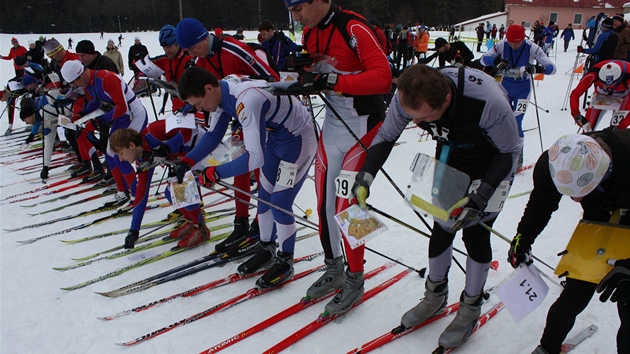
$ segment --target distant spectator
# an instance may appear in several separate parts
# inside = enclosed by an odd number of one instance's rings
[[[629,60],[630,42],[630,30],[624,22],[624,18],[623,14],[617,14],[612,17],[613,21],[613,28],[616,33],[618,37],[618,43],[613,55],[615,59]]]
[[[140,37],[136,36],[134,39],[134,44],[129,48],[128,57],[128,65],[130,69],[134,72],[134,76],[137,76],[140,71],[135,65],[134,62],[142,59],[146,57],[149,53],[147,47],[142,44]]]
[[[568,48],[570,41],[575,39],[574,30],[573,32],[572,24],[569,23],[566,28],[565,28],[561,34],[562,39],[563,37],[564,43],[564,52],[566,52]]]
[[[116,66],[120,75],[124,77],[124,63],[122,55],[114,44],[114,41],[110,38],[107,43],[106,51],[103,54],[103,56],[110,58]]]
[[[245,39],[245,37],[243,33],[243,29],[242,28],[238,28],[236,34],[232,36],[237,40],[244,41]]]
[[[262,46],[272,58],[278,70],[284,70],[286,58],[292,53],[294,53],[298,51],[299,46],[289,38],[281,31],[275,31],[272,22],[265,20],[260,23],[258,30],[262,40],[261,44]]]

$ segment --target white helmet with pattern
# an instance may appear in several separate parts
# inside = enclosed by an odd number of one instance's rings
[[[590,193],[599,185],[606,174],[610,165],[610,158],[598,143],[592,138],[588,136],[579,134],[572,134],[560,137],[551,147],[548,151],[549,159],[549,167],[552,179],[558,191],[562,194],[573,197],[582,197]]]

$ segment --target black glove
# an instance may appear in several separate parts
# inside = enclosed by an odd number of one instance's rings
[[[358,204],[361,209],[365,210],[367,207],[366,200],[369,196],[369,189],[374,177],[369,173],[361,171],[356,175],[354,184],[352,185],[350,200],[356,198]]]
[[[579,53],[583,52],[584,48],[582,46],[578,46],[577,48],[577,52]]]
[[[335,84],[329,84],[328,81],[329,74],[315,74],[308,72],[300,74],[299,81],[292,85],[287,88],[287,92],[298,95],[307,95],[325,90],[331,89]]]
[[[584,116],[580,114],[577,114],[577,115],[573,117],[577,125],[581,127],[587,124],[588,122]]]
[[[184,161],[180,161],[175,165],[174,170],[176,178],[178,183],[182,183],[185,173],[191,169],[190,165]]]
[[[463,63],[463,57],[460,55],[455,55],[454,60],[457,63]]]
[[[510,68],[509,62],[508,61],[504,59],[505,60],[501,60],[496,66],[497,71],[502,70],[506,70]]]
[[[455,222],[451,228],[452,231],[456,231],[460,229],[468,222],[478,219],[480,214],[487,207],[487,200],[479,195],[476,191],[469,194],[458,202],[449,212],[450,218],[455,220]]]
[[[600,297],[600,301],[604,302],[609,299],[613,302],[621,301],[627,303],[630,299],[630,259],[617,260],[614,267],[602,280],[598,285],[596,289],[597,293],[602,293]]]
[[[170,153],[170,149],[167,144],[160,144],[159,146],[154,149],[153,148],[152,159],[155,160],[155,158],[161,159],[163,160],[169,157]]]
[[[527,64],[525,67],[525,71],[529,73],[529,74],[542,73],[546,70],[545,69],[544,66],[537,64]]]
[[[43,180],[45,180],[49,178],[49,166],[44,166],[41,171],[40,174],[40,178]]]
[[[531,253],[531,243],[529,239],[522,236],[519,232],[513,239],[511,243],[510,247],[508,251],[508,262],[513,266],[511,267],[516,268],[523,263],[529,265],[533,263],[533,259]]]
[[[130,230],[127,235],[125,239],[124,248],[127,249],[133,249],[135,246],[135,242],[138,240],[139,236],[139,231],[135,230]]]
[[[30,133],[26,139],[25,139],[24,143],[27,144],[31,143],[34,140],[35,136],[35,135],[31,133],[31,135]]]

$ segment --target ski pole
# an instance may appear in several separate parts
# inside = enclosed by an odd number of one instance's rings
[[[431,238],[431,235],[422,231],[407,223],[387,213],[376,208],[369,204],[368,205],[368,209],[373,211],[380,215],[385,217],[396,223],[409,229],[425,237],[430,238]],[[468,254],[456,248],[453,248],[455,251],[465,256]]]
[[[569,82],[566,93],[563,106],[560,111],[567,110],[567,104],[570,94],[575,73],[579,59],[580,55],[580,53],[578,52],[575,59],[574,64]],[[582,37],[580,44],[581,47],[582,45],[584,40]]]
[[[544,152],[543,142],[541,129],[540,124],[540,120],[537,102],[535,87],[534,81],[530,75],[530,80],[532,87],[532,91],[534,99],[534,103],[537,121],[538,127],[539,136],[540,140],[541,152]]]
[[[496,230],[484,223],[477,219],[475,219],[475,222],[484,228],[497,236],[508,243],[511,244],[511,240],[510,240]],[[548,264],[541,260],[535,256],[532,255],[532,258],[552,270],[556,270]]]
[[[343,119],[341,116],[332,105],[324,96],[320,91],[318,95],[335,116],[344,126],[350,135],[354,138],[364,151],[368,152],[368,149]],[[402,191],[385,170],[382,166],[379,170],[381,171],[383,175],[394,188],[400,196],[404,198],[404,194]],[[414,210],[414,212],[424,225],[427,229],[432,230],[430,226],[426,220],[421,214]]]
[[[534,106],[540,109],[546,113],[549,113],[550,111],[541,107],[535,103],[531,101],[529,103]]]

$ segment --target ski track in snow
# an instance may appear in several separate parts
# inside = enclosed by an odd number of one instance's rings
[[[137,261],[137,255],[97,262],[89,266],[63,272],[54,271],[52,267],[73,264],[69,257],[80,257],[123,244],[124,234],[72,245],[58,242],[128,227],[130,218],[119,218],[78,231],[45,239],[32,244],[20,245],[16,241],[55,232],[96,218],[100,215],[59,222],[49,226],[9,233],[1,230],[1,309],[1,353],[195,353],[210,347],[297,302],[308,287],[319,275],[312,275],[287,286],[130,348],[117,347],[114,343],[128,341],[208,308],[254,286],[255,277],[112,321],[99,321],[95,317],[109,315],[189,289],[235,272],[238,264],[232,263],[143,291],[114,299],[96,295],[93,291],[109,291],[203,256],[213,249],[213,245],[206,245],[74,291],[62,291],[60,287],[74,285]],[[416,304],[424,292],[424,280],[412,274],[377,296],[286,350],[293,353],[344,353],[397,326],[403,313]],[[506,310],[500,313],[470,338],[459,353],[530,353],[537,345],[544,326],[547,310],[561,292],[558,287],[550,284],[550,292],[542,306],[517,325]],[[543,144],[546,149],[560,135],[578,131],[569,112],[561,111],[575,58],[577,39],[566,54],[559,50],[555,59],[557,73],[536,84],[537,104],[551,113],[539,111]],[[579,316],[569,338],[590,324],[596,324],[600,330],[576,348],[573,353],[609,353],[615,351],[615,337],[619,322],[614,303],[601,304],[595,296],[585,311]],[[391,230],[369,242],[368,246],[418,269],[427,266],[428,239],[382,217]],[[551,265],[557,265],[557,253],[563,250],[581,216],[581,207],[565,197],[560,208],[534,246],[535,255]],[[265,350],[315,318],[324,309],[324,301],[227,349],[224,353],[255,353]],[[23,208],[15,204],[2,205],[0,216],[1,228],[17,227],[98,207],[108,197],[40,216],[28,216],[27,212],[36,212],[75,201],[93,194],[87,193],[32,208]],[[418,130],[404,130],[400,140],[407,143],[395,148],[384,167],[403,191],[410,178],[409,166],[416,151],[432,155],[436,146],[431,142],[418,143]],[[381,348],[374,353],[429,353],[436,347],[438,337],[454,316],[449,316]],[[380,174],[371,188],[369,203],[422,230],[427,230]],[[509,199],[494,227],[508,238],[513,237],[528,197]],[[506,261],[508,244],[493,235],[492,242],[494,258],[500,262],[499,271],[490,271],[487,286],[493,286],[513,270]],[[134,36],[139,35],[153,57],[163,53],[157,41],[157,32],[125,33],[121,53],[125,59]],[[65,48],[69,36],[77,43],[83,39],[92,39],[97,50],[103,53],[108,38],[116,39],[119,33],[107,33],[102,41],[97,33],[52,34]],[[538,130],[525,132],[525,164],[534,163],[541,152]],[[449,303],[457,302],[464,285],[464,274],[454,265],[451,270]],[[295,201],[303,209],[316,209],[313,181],[308,180]],[[0,186],[37,176],[38,172],[23,176],[18,175],[6,165],[0,165]],[[317,237],[296,244],[296,257],[322,250]],[[512,194],[532,189],[530,170],[516,176]],[[21,182],[0,190],[0,199],[40,186]],[[366,290],[401,271],[402,266],[397,266],[366,282]],[[3,86],[13,75],[12,61],[1,60],[0,80]],[[381,257],[366,250],[366,271],[386,263]],[[163,208],[146,212],[144,221],[148,222],[162,219],[172,209]],[[537,127],[535,107],[530,105],[524,121],[524,129]],[[11,35],[0,33],[0,53],[8,53]],[[321,264],[322,257],[313,261],[296,264],[296,273]],[[24,46],[39,34],[15,35]],[[149,98],[142,98],[151,122],[155,120]],[[483,313],[499,300],[493,295],[483,307]],[[5,132],[8,122],[5,113],[0,121],[0,132]],[[14,128],[24,127],[16,112]],[[459,235],[455,241],[455,247],[465,250]],[[164,247],[145,251],[146,256],[168,248]],[[247,39],[256,39],[257,32],[245,32]],[[432,40],[448,33],[432,31]],[[540,269],[555,278],[552,271],[537,263]],[[163,99],[155,97],[154,102],[158,111]],[[131,71],[125,67],[125,82],[131,78]],[[26,162],[10,166],[16,168],[33,164]],[[466,260],[455,252],[455,257],[464,265]],[[47,199],[44,195],[24,205]],[[576,38],[581,38],[581,31],[576,31]],[[576,75],[573,86],[579,81]]]

